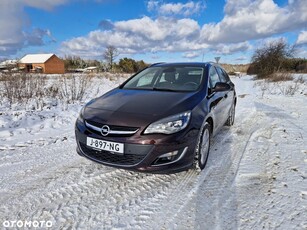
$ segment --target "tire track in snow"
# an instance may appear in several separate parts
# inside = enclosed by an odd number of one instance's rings
[[[137,226],[141,229],[145,229],[143,228],[150,229],[153,225],[159,228],[157,229],[165,228],[165,224],[162,225],[158,227],[157,223],[162,223],[163,219],[168,219],[172,216],[169,216],[169,211],[172,210],[174,214],[179,209],[186,198],[186,194],[190,192],[195,182],[195,178],[196,178],[199,172],[198,173],[195,169],[191,169],[187,171],[177,174],[177,180],[174,181],[173,186],[168,189],[169,190],[164,192],[163,197],[158,197],[157,201],[151,203],[155,206],[155,212],[150,215],[146,215],[147,223],[138,223]],[[146,207],[144,211],[146,212]]]
[[[135,229],[152,228],[156,221],[161,224],[160,228],[171,228],[181,221],[177,219],[184,220],[182,216],[190,202],[203,188],[206,193],[210,194],[214,201],[213,212],[216,212],[220,204],[219,199],[223,194],[223,190],[230,184],[225,174],[235,171],[229,168],[231,164],[230,157],[238,157],[223,153],[222,145],[227,144],[231,136],[228,129],[224,129],[216,138],[212,146],[212,156],[209,160],[207,169],[200,173],[194,170],[170,175],[158,175],[134,173],[128,171],[109,168],[82,159],[74,160],[69,164],[65,164],[52,170],[47,175],[37,170],[39,180],[31,182],[30,189],[22,192],[22,197],[17,193],[8,200],[16,206],[15,210],[6,210],[12,215],[28,218],[44,218],[50,219],[54,222],[56,227],[65,228],[97,228],[102,227],[107,229],[115,227]],[[161,221],[161,217],[167,217],[166,221]],[[218,226],[217,222],[212,222],[212,226]],[[206,207],[212,211],[212,205]],[[239,134],[241,126],[236,129]],[[225,171],[220,169],[226,166]],[[37,171],[33,168],[32,172]]]
[[[223,229],[236,228],[235,219],[230,219],[228,214],[225,216],[221,211],[231,196],[231,188],[237,174],[241,159],[245,152],[254,133],[257,129],[257,123],[261,118],[261,114],[254,111],[251,115],[244,120],[239,126],[236,125],[229,130],[228,128],[223,129],[214,139],[206,168],[195,179],[194,185],[184,197],[185,201],[180,208],[172,209],[169,213],[165,214],[169,219],[165,224],[167,229],[185,229],[189,228],[200,229]],[[204,223],[204,225],[193,225],[196,223]],[[230,145],[233,141],[237,144]],[[179,211],[174,213],[174,209]],[[230,149],[231,145],[235,148]],[[236,215],[234,210],[234,216]]]
[[[135,173],[123,170],[116,170],[107,168],[94,163],[89,163],[81,166],[79,161],[69,166],[66,165],[43,177],[31,185],[31,190],[24,191],[21,198],[18,193],[10,197],[9,201],[3,202],[13,204],[16,210],[10,210],[10,216],[19,216],[22,218],[42,218],[47,215],[49,219],[53,220],[57,227],[69,227],[73,223],[73,227],[92,226],[88,222],[89,218],[93,220],[93,227],[100,225],[109,228],[116,226],[120,226],[120,223],[125,222],[130,223],[125,218],[129,216],[137,220],[137,216],[142,217],[137,222],[130,221],[132,226],[141,227],[145,219],[153,213],[152,205],[163,198],[164,191],[176,184],[177,175],[159,175]],[[135,212],[130,212],[131,208]]]
[[[184,189],[197,174],[193,170],[176,174],[164,175],[145,174],[110,168],[79,158],[74,151],[74,144],[69,143],[69,147],[53,143],[46,146],[35,146],[30,152],[44,152],[46,157],[40,154],[38,160],[36,155],[32,157],[27,148],[22,148],[13,155],[12,162],[17,162],[21,160],[23,164],[2,165],[0,169],[6,171],[5,168],[14,166],[15,170],[5,176],[7,186],[0,191],[4,196],[0,199],[4,211],[0,215],[0,219],[8,219],[13,216],[22,219],[37,219],[52,220],[56,227],[64,228],[72,226],[76,228],[104,226],[106,228],[111,228],[115,226],[122,226],[121,223],[126,223],[125,227],[136,229],[142,229],[157,210],[161,209],[159,203],[168,202],[168,197]],[[24,181],[17,184],[9,181]],[[48,146],[48,152],[43,151]],[[48,165],[48,168],[41,166]],[[9,188],[12,188],[12,193]]]
[[[225,155],[223,147],[228,140],[221,143],[217,142],[217,155],[224,155],[223,159],[215,166],[213,173],[208,175],[208,179],[200,188],[200,190],[204,189],[204,193],[211,194],[208,198],[213,201],[211,203],[210,201],[211,207],[207,206],[208,217],[210,224],[209,226],[216,229],[229,229],[238,227],[236,220],[237,215],[235,207],[235,203],[232,204],[234,210],[227,210],[227,207],[231,206],[228,202],[235,202],[233,190],[234,181],[236,178],[241,161],[250,143],[259,127],[258,123],[263,123],[262,117],[263,117],[262,113],[255,111],[253,113],[239,124],[239,126],[234,126],[233,134],[229,137],[231,138],[230,142],[235,143],[230,146],[232,147]],[[212,186],[215,191],[210,191]]]
[[[277,103],[273,106],[261,103],[258,103],[258,109],[265,113],[270,122],[265,128],[259,130],[258,134],[250,148],[251,153],[248,158],[245,158],[244,167],[240,168],[240,173],[243,177],[240,180],[242,188],[241,193],[245,201],[249,200],[249,212],[243,212],[245,204],[241,202],[240,220],[242,220],[239,227],[243,229],[264,228],[279,228],[283,229],[290,225],[292,229],[298,229],[306,227],[306,222],[303,215],[306,211],[301,199],[296,195],[304,187],[303,182],[305,180],[298,175],[303,171],[298,170],[304,168],[303,163],[303,158],[297,150],[306,148],[303,135],[305,133],[306,127],[303,116],[292,117],[291,106],[287,106],[287,110],[283,109],[285,104],[290,105],[284,101],[281,104]],[[296,173],[288,173],[295,164]],[[253,192],[253,186],[258,189]],[[295,153],[295,158],[291,155]],[[273,218],[278,215],[278,219]],[[284,199],[287,195],[288,199]],[[292,143],[295,143],[295,148]]]

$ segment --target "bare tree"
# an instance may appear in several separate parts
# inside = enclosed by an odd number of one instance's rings
[[[115,59],[119,54],[119,53],[116,47],[112,46],[108,46],[105,51],[103,55],[103,59],[106,61],[109,66],[109,67],[112,71],[114,61]]]
[[[284,64],[287,59],[287,58],[291,58],[294,52],[294,48],[288,45],[284,40],[280,39],[281,40],[274,41],[260,48],[257,48],[254,53],[252,57],[252,65],[254,69],[254,71],[258,78],[267,78],[272,74],[278,72],[282,69]]]

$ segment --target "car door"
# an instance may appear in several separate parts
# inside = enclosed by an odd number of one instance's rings
[[[214,120],[214,132],[224,125],[224,123],[222,123],[224,119],[224,108],[223,108],[225,92],[214,92],[214,88],[216,84],[216,83],[220,82],[220,79],[218,74],[214,66],[209,67],[208,78],[208,84],[208,98],[209,110]]]
[[[231,107],[233,103],[234,97],[234,86],[230,80],[230,79],[226,72],[221,68],[217,66],[215,67],[219,76],[221,82],[226,83],[230,85],[230,90],[224,92],[223,109],[223,119],[226,121],[229,116],[229,114]]]

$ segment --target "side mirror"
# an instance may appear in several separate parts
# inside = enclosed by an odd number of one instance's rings
[[[231,87],[229,84],[221,82],[217,82],[213,90],[213,92],[217,92],[228,91],[232,88]]]

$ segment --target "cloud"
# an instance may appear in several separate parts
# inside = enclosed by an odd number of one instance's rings
[[[202,28],[202,39],[207,42],[212,43],[229,43],[242,42],[255,39],[264,38],[273,35],[296,30],[305,27],[307,22],[307,4],[306,0],[299,0],[291,1],[284,7],[280,7],[271,0],[228,0],[224,8],[224,17],[220,22],[216,23],[205,24]]]
[[[156,60],[161,59],[161,56],[157,55],[151,55],[151,57],[149,58]]]
[[[50,31],[51,30],[45,29],[36,28],[29,32],[24,32],[24,36],[26,43],[26,45],[31,46],[40,46],[45,45],[45,43],[44,38],[46,37],[48,38],[50,42],[56,42],[56,41],[53,37]]]
[[[4,0],[0,2],[0,44],[1,54],[5,56],[9,54],[14,53],[23,46],[23,42],[22,29],[23,25],[26,20],[22,20],[26,17],[23,13],[22,8],[19,4],[16,4],[12,1],[8,0]]]
[[[245,61],[249,59],[245,56],[241,56],[234,59],[236,61]]]
[[[99,27],[103,30],[112,30],[114,27],[114,25],[111,20],[103,20],[99,22]]]
[[[189,16],[197,14],[206,7],[202,1],[194,2],[196,1],[191,1],[184,3],[163,3],[159,1],[151,0],[147,2],[147,7],[148,11],[156,11],[158,14],[170,16],[171,15],[175,16],[176,15],[182,15],[186,17]]]
[[[306,58],[307,56],[307,52],[306,48],[304,48],[300,46],[300,47],[297,48],[295,53],[296,55],[296,57],[303,58],[307,59]]]
[[[33,7],[46,10],[50,10],[54,7],[60,4],[64,4],[67,0],[44,0],[40,1],[34,0],[1,0],[0,3],[0,50],[3,57],[10,55],[16,54],[17,51],[21,49],[27,45],[36,45],[34,44],[42,45],[43,37],[46,36],[53,40],[50,31],[41,29],[35,29],[31,31],[30,24],[28,17],[24,11],[24,7],[27,6]]]
[[[61,50],[63,54],[69,54],[93,57],[102,55],[106,46],[111,45],[117,47],[122,54],[148,53],[163,52],[184,52],[183,56],[188,58],[205,49],[220,55],[229,55],[242,52],[250,51],[252,47],[249,42],[274,36],[279,35],[285,32],[295,31],[306,27],[307,19],[307,5],[306,0],[298,0],[288,1],[288,4],[283,7],[278,6],[273,0],[228,0],[225,5],[224,10],[224,17],[219,23],[208,23],[201,26],[196,20],[192,19],[192,15],[199,12],[205,8],[203,1],[191,1],[175,3],[168,2],[168,3],[156,0],[149,0],[147,3],[147,11],[159,13],[155,18],[144,16],[140,18],[114,22],[107,20],[100,21],[100,29],[89,32],[87,35],[67,40],[61,43]],[[301,37],[299,41],[302,42]]]
[[[68,2],[68,0],[17,0],[16,3],[40,9],[48,10],[52,10],[53,8],[57,6],[62,5]]]
[[[139,19],[134,19],[126,21],[120,21],[113,23],[114,26],[112,30],[97,30],[90,32],[87,36],[74,38],[70,40],[63,42],[61,49],[63,53],[67,53],[75,55],[86,56],[101,56],[105,48],[110,45],[117,47],[122,54],[142,53],[163,51],[174,52],[200,50],[208,47],[208,45],[197,41],[200,33],[200,27],[195,20],[186,18],[182,19],[177,19],[166,17],[160,17],[154,20],[146,16]]]
[[[158,9],[159,7],[159,1],[157,1],[151,0],[147,2],[147,10],[149,11],[153,11]]]
[[[197,52],[193,51],[195,52],[185,52],[182,56],[185,58],[189,59],[193,59],[200,56],[200,54],[201,53]]]
[[[222,44],[215,46],[214,45],[211,49],[217,54],[226,55],[230,55],[239,52],[243,52],[252,49],[252,46],[247,42],[240,42],[242,43],[228,44]]]
[[[134,36],[141,36],[149,40],[158,41],[164,40],[168,37],[175,37],[178,39],[193,37],[199,33],[200,28],[198,24],[195,20],[191,19],[176,19],[164,17],[159,17],[158,19],[154,20],[146,16],[144,18],[117,22],[115,24],[115,30],[129,33]]]
[[[269,37],[264,39],[257,40],[254,44],[254,47],[262,48],[264,47],[268,47],[272,45],[275,45],[282,42],[282,43],[287,44],[289,44],[288,39],[286,37],[282,36],[277,36],[273,37]],[[288,48],[291,48],[290,44]]]
[[[301,31],[299,35],[298,36],[296,43],[298,45],[306,45],[307,43],[307,31]]]

